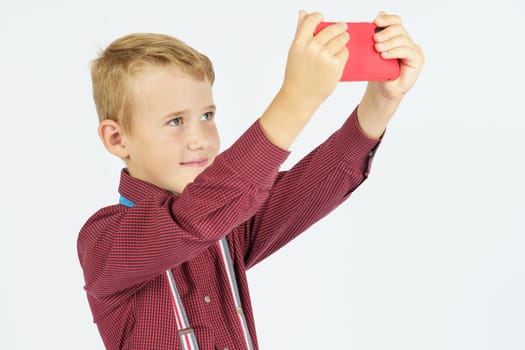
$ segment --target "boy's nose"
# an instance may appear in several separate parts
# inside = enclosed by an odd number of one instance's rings
[[[192,150],[203,149],[209,146],[208,138],[206,132],[199,127],[194,127],[192,129],[188,139],[188,148]]]

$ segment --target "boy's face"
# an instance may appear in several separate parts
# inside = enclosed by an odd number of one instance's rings
[[[182,193],[186,185],[191,182],[208,166],[212,163],[218,152],[220,142],[214,119],[215,108],[210,81],[197,80],[175,68],[165,67],[153,67],[141,72],[133,79],[132,86],[134,109],[131,124],[131,132],[123,135],[128,155],[125,160],[129,171],[132,176],[148,182],[174,193]]]

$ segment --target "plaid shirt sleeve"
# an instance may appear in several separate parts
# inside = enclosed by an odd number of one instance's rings
[[[247,226],[244,246],[246,267],[250,268],[283,246],[338,206],[367,178],[371,165],[372,159],[379,144],[378,140],[370,139],[363,134],[357,120],[357,109],[355,109],[342,127],[288,171],[280,173],[271,190],[271,194],[263,205]]]
[[[78,243],[79,258],[84,271],[85,289],[94,298],[110,297],[114,293],[127,289],[130,294],[140,288],[142,284],[169,269],[193,258],[252,216],[267,198],[280,166],[289,153],[273,145],[265,136],[256,121],[229,149],[218,156],[213,163],[190,184],[179,197],[160,189],[153,195],[141,196],[140,184],[128,193],[122,193],[123,186],[118,190],[136,205],[132,208],[125,208],[121,205],[103,209],[89,219],[80,232]],[[144,188],[151,188],[150,184],[144,183]]]

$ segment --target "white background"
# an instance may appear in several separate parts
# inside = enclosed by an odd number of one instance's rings
[[[82,288],[83,279],[76,253],[76,237],[81,226],[96,209],[115,202],[121,162],[104,150],[96,135],[97,119],[91,96],[89,61],[115,38],[131,32],[161,32],[177,36],[212,58],[218,75],[214,89],[224,150],[262,113],[281,84],[288,46],[294,33],[298,9],[321,11],[327,20],[370,21],[380,9],[401,15],[410,34],[423,48],[427,58],[422,75],[393,120],[376,157],[371,176],[343,206],[249,273],[258,334],[262,349],[525,349],[525,225],[523,220],[525,187],[524,39],[525,6],[522,0],[476,1],[283,1],[279,2],[219,1],[21,1],[9,3],[3,0],[0,6],[0,77],[1,227],[0,349],[103,349]],[[361,83],[341,84],[294,144],[287,168],[336,129],[359,101],[365,85]]]

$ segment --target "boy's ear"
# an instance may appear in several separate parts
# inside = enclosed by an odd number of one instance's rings
[[[104,119],[100,124],[98,128],[98,133],[101,140],[107,150],[111,153],[120,158],[124,160],[129,156],[128,151],[126,147],[125,141],[123,137],[123,132],[122,128],[118,123],[114,121],[109,119]]]

